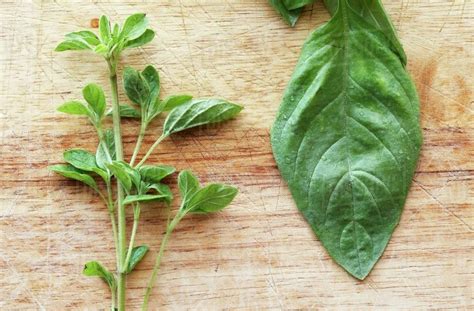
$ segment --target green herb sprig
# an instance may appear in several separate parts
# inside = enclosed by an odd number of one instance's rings
[[[68,51],[89,50],[104,58],[108,66],[111,95],[111,108],[107,110],[107,101],[104,90],[97,84],[89,84],[82,89],[83,100],[69,101],[58,107],[58,111],[72,115],[86,116],[96,131],[98,138],[98,145],[95,153],[80,149],[70,149],[62,154],[66,163],[50,166],[50,170],[68,178],[82,182],[93,189],[107,206],[110,216],[116,252],[116,270],[114,274],[96,260],[86,263],[83,271],[83,275],[100,277],[109,285],[112,295],[111,310],[125,310],[126,300],[126,278],[149,251],[149,247],[145,245],[135,246],[135,240],[142,204],[153,202],[166,205],[170,214],[168,223],[144,297],[142,310],[147,310],[150,297],[159,269],[163,254],[172,232],[182,219],[189,213],[206,214],[217,212],[229,205],[238,193],[238,189],[232,186],[221,184],[200,185],[196,177],[189,170],[182,171],[178,178],[178,184],[181,195],[181,204],[175,215],[171,218],[171,206],[174,198],[171,188],[162,180],[175,172],[175,168],[167,165],[149,165],[145,162],[162,141],[173,134],[195,127],[229,120],[241,112],[242,106],[220,99],[194,99],[189,95],[176,95],[160,100],[160,80],[158,72],[151,64],[141,71],[126,66],[123,72],[123,85],[125,93],[132,104],[118,104],[118,74],[117,70],[121,55],[125,50],[142,46],[152,41],[155,35],[154,31],[148,28],[148,19],[141,13],[129,16],[122,25],[116,24],[112,25],[106,16],[100,17],[98,37],[94,32],[84,30],[67,34],[65,40],[56,47],[56,51]],[[124,160],[121,130],[121,118],[134,118],[140,120],[140,127],[135,147],[129,162]],[[167,113],[160,136],[136,165],[147,129],[151,122]],[[133,210],[133,224],[129,239],[127,239],[125,209],[130,206]],[[106,128],[104,120],[112,115],[112,129]],[[96,178],[103,179],[104,187],[98,185]]]

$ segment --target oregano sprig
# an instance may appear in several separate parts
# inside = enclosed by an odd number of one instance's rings
[[[108,64],[110,88],[110,108],[107,108],[107,98],[103,89],[99,85],[92,83],[85,86],[82,93],[83,100],[71,100],[58,107],[58,111],[73,115],[86,117],[95,129],[98,137],[98,145],[95,153],[76,148],[65,151],[63,155],[66,163],[50,166],[51,170],[65,177],[79,181],[92,188],[101,198],[109,210],[116,251],[116,272],[112,273],[103,265],[95,260],[85,264],[83,275],[100,277],[108,284],[112,294],[111,310],[125,310],[126,300],[126,276],[131,273],[149,251],[148,245],[134,245],[142,207],[151,204],[165,205],[169,211],[173,203],[173,193],[164,180],[170,177],[177,169],[168,165],[146,164],[146,161],[161,141],[175,133],[199,126],[229,120],[241,111],[242,107],[227,101],[218,99],[194,99],[189,95],[173,95],[160,100],[160,78],[157,70],[149,64],[141,71],[126,66],[123,72],[123,89],[131,103],[119,103],[118,74],[117,70],[121,55],[127,49],[139,47],[151,41],[155,35],[154,31],[148,28],[148,20],[145,14],[139,13],[128,17],[122,25],[116,23],[112,25],[106,15],[100,18],[98,35],[88,30],[73,32],[66,35],[65,40],[56,47],[56,51],[90,51],[103,58]],[[219,211],[229,205],[237,194],[237,188],[222,184],[211,184],[201,188],[195,176],[189,171],[181,171],[178,180],[181,197],[181,205],[172,220],[168,221],[166,230],[144,298],[143,309],[147,309],[152,288],[155,282],[160,264],[171,233],[184,216],[190,213],[206,214]],[[121,130],[121,117],[140,120],[140,127],[134,151],[129,162],[124,159]],[[137,165],[135,165],[148,127],[152,121],[163,114],[167,114],[161,133]],[[133,224],[129,239],[127,239],[125,208],[133,208]],[[112,116],[112,128],[107,128],[104,121],[107,116]],[[97,183],[96,177],[103,179],[103,183]]]

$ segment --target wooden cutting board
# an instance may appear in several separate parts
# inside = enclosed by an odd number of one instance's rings
[[[290,29],[264,0],[184,0],[174,1],[1,1],[0,6],[0,187],[0,310],[107,310],[110,296],[103,282],[81,276],[83,265],[87,260],[99,260],[112,269],[115,263],[109,219],[105,207],[85,187],[52,174],[45,167],[60,162],[62,151],[73,146],[94,150],[96,143],[95,134],[85,120],[56,113],[55,108],[64,101],[79,98],[84,84],[91,82],[103,84],[108,91],[106,67],[102,60],[87,53],[54,53],[53,49],[65,33],[82,28],[91,28],[91,20],[104,13],[119,21],[133,12],[147,12],[157,36],[153,43],[140,50],[127,53],[121,63],[140,68],[152,63],[161,70],[163,95],[186,92],[197,96],[219,96],[243,104],[246,110],[235,120],[221,125],[174,136],[155,153],[152,162],[174,165],[179,169],[192,168],[204,182],[221,181],[237,185],[242,193],[231,207],[218,215],[188,218],[177,228],[167,251],[152,300],[152,309],[183,310],[356,309],[371,310],[394,309],[473,309],[474,239],[473,226],[474,181],[473,64],[474,4],[470,1],[384,1],[404,44],[409,60],[408,68],[416,83],[421,98],[424,139],[423,152],[401,222],[382,258],[368,278],[362,282],[355,280],[332,261],[297,210],[286,186],[280,177],[271,153],[269,131],[305,37],[329,17],[321,3],[306,9],[296,28]],[[163,231],[164,211],[159,205],[143,208],[138,240],[156,251]],[[131,310],[139,307],[155,254],[149,254],[129,279],[129,306]],[[137,123],[124,121],[126,150],[128,156],[133,148]],[[159,122],[151,127],[145,143],[150,145],[158,135]]]

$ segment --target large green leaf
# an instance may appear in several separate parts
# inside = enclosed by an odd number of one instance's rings
[[[301,56],[285,94],[271,134],[274,155],[283,177],[287,182],[298,207],[332,257],[351,274],[357,278],[364,279],[382,254],[399,220],[418,158],[422,139],[419,123],[419,103],[414,85],[404,68],[404,64],[395,50],[391,40],[356,11],[358,1],[351,1],[341,0],[340,7],[329,22],[311,34],[303,48]]]

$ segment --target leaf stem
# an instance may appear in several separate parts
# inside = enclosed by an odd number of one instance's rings
[[[180,210],[174,218],[172,222],[168,224],[166,232],[161,243],[158,255],[157,255],[153,271],[148,284],[146,290],[142,306],[142,311],[148,310],[148,305],[150,296],[153,288],[156,281],[157,276],[161,263],[162,258],[172,232],[176,226],[185,215],[185,212]]]
[[[161,135],[150,148],[146,154],[142,159],[137,165],[136,167],[139,167],[145,163],[148,158],[152,153],[154,150],[167,136],[163,135]]]
[[[142,121],[141,125],[140,126],[140,131],[138,136],[136,145],[129,165],[133,167],[134,163],[142,145],[143,140],[144,138],[147,126],[146,122]]]
[[[140,215],[140,206],[138,202],[137,204],[134,208],[134,217],[132,230],[129,244],[125,262],[125,267],[128,268],[134,245],[135,238],[138,226],[139,219]]]
[[[125,311],[126,283],[126,277],[124,263],[125,263],[126,249],[126,222],[125,207],[123,204],[123,190],[119,182],[117,180],[117,207],[118,211],[117,215],[118,221],[118,247],[119,259],[117,267],[118,279],[118,286],[117,290],[118,298],[118,311]],[[119,161],[123,160],[123,152],[121,130],[121,125],[120,110],[118,98],[117,75],[116,71],[117,63],[116,59],[107,59],[109,70],[109,78],[111,87],[113,115],[113,127],[116,155],[116,159]]]

